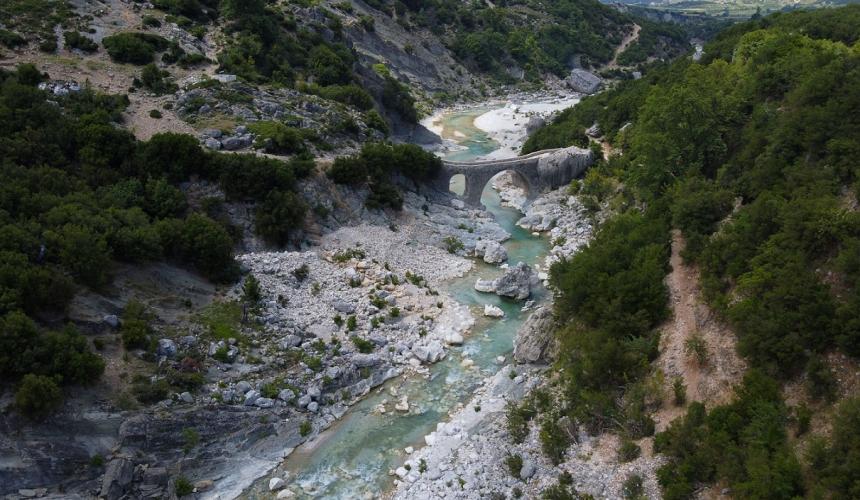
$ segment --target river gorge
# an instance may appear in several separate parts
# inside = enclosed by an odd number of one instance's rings
[[[524,302],[476,291],[475,282],[479,279],[492,279],[500,276],[509,265],[495,266],[475,258],[468,272],[443,284],[440,291],[460,304],[467,306],[475,319],[462,344],[451,347],[443,360],[430,366],[426,374],[395,377],[375,389],[323,432],[293,450],[277,469],[289,485],[290,497],[303,498],[376,498],[382,493],[391,491],[398,477],[391,472],[402,466],[412,450],[425,446],[425,436],[431,433],[454,412],[463,408],[475,391],[502,368],[513,363],[511,356],[514,336],[534,307],[547,300],[547,293],[543,285],[533,286],[529,307],[524,307]],[[525,116],[513,105],[472,107],[435,115],[430,124],[446,141],[446,150],[439,153],[446,159],[465,161],[489,157],[511,157],[517,153],[501,151],[500,133],[491,134],[475,125],[483,117],[491,117],[497,126],[505,125],[525,137]],[[523,262],[539,269],[551,246],[548,237],[516,225],[524,215],[504,201],[491,181],[483,190],[482,203],[495,220],[511,236],[503,243],[511,266]],[[243,493],[243,499],[271,498],[268,474]],[[534,106],[545,113],[576,101],[562,99]],[[487,303],[504,311],[503,318],[484,317],[483,310]],[[462,193],[462,179],[453,178],[451,191]],[[394,410],[393,403],[409,400],[408,411]]]

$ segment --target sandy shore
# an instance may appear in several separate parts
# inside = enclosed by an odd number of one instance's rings
[[[498,100],[479,106],[457,106],[438,110],[421,122],[421,124],[444,139],[443,151],[455,151],[463,148],[458,143],[463,134],[448,128],[444,119],[454,113],[467,112],[474,109],[475,114],[472,125],[477,129],[486,133],[489,139],[497,143],[500,147],[483,157],[489,159],[508,158],[517,156],[527,137],[527,125],[531,117],[535,116],[548,119],[557,113],[578,103],[582,97],[574,93],[554,93],[550,94],[518,95],[505,100]]]

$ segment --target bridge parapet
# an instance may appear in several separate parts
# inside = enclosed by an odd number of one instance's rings
[[[482,207],[480,200],[484,188],[491,178],[501,172],[508,170],[515,172],[524,180],[528,187],[528,196],[532,198],[543,192],[563,186],[582,174],[594,162],[593,153],[589,150],[576,147],[545,150],[514,158],[495,160],[487,160],[471,162],[455,162],[443,161],[443,167],[434,182],[438,189],[448,190],[451,177],[460,174],[464,175],[466,181],[463,197],[465,202],[474,207]]]

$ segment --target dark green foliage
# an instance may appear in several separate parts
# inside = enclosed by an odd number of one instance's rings
[[[602,329],[615,336],[643,335],[667,316],[667,291],[661,280],[667,271],[668,231],[666,224],[657,217],[628,213],[615,218],[602,227],[591,244],[568,261],[554,266],[552,270],[552,283],[561,292],[556,301],[556,313],[563,318],[574,317],[587,326]]]
[[[509,471],[514,478],[520,479],[520,474],[523,464],[523,460],[521,455],[517,454],[508,454],[504,461]]]
[[[103,372],[104,364],[100,357],[90,351],[86,339],[70,326],[58,332],[40,332],[32,321],[21,312],[12,312],[0,318],[0,345],[4,350],[4,355],[0,357],[0,377],[15,380],[29,373],[53,377],[58,383],[69,384],[88,384],[97,380]]]
[[[365,201],[365,205],[371,209],[379,209],[390,208],[396,210],[402,210],[403,200],[402,196],[395,186],[389,183],[372,183],[370,187],[370,192]]]
[[[507,414],[507,429],[514,443],[522,443],[528,435],[529,429],[528,424],[535,416],[537,412],[529,401],[524,401],[520,406],[513,403],[508,403],[506,414]]]
[[[568,145],[582,129],[598,122],[607,140],[625,153],[598,167],[599,175],[615,177],[610,183],[588,182],[595,200],[616,188],[620,196],[632,196],[645,215],[620,214],[607,221],[587,249],[552,269],[561,342],[560,365],[564,368],[566,413],[591,432],[618,426],[633,438],[651,426],[646,417],[651,399],[640,393],[658,342],[651,331],[665,316],[666,241],[669,227],[679,228],[688,243],[683,257],[699,265],[705,299],[737,332],[739,350],[753,368],[733,403],[706,411],[698,402],[690,405],[687,416],[656,438],[656,448],[674,459],[659,475],[665,498],[689,498],[703,484],[724,480],[737,498],[790,498],[821,493],[807,490],[784,430],[788,417],[775,380],[802,376],[812,396],[825,400],[834,396],[836,385],[823,356],[837,347],[856,356],[860,319],[860,216],[845,207],[860,178],[856,160],[860,133],[860,57],[845,45],[860,39],[860,6],[773,16],[730,28],[708,47],[702,64],[687,59],[652,69],[643,80],[622,83],[614,89],[586,99],[537,136],[558,139],[532,142],[531,149]],[[827,462],[826,447],[813,446],[815,468]],[[857,496],[850,488],[834,498]]]
[[[585,134],[585,129],[591,125],[581,125],[571,118],[577,108],[573,107],[567,109],[557,116],[551,125],[543,127],[538,130],[528,138],[522,149],[522,154],[527,154],[532,152],[560,147],[566,147],[575,145],[582,147],[588,145],[588,138]]]
[[[441,166],[439,158],[416,145],[408,144],[366,143],[358,156],[336,158],[327,174],[335,183],[356,185],[370,182],[370,193],[366,201],[367,206],[374,209],[389,208],[397,210],[402,208],[402,197],[391,181],[396,174],[414,180],[424,180],[433,178]]]
[[[162,221],[158,225],[158,231],[161,237],[166,254],[174,257],[193,266],[202,274],[208,278],[217,281],[230,281],[236,278],[238,266],[233,258],[233,243],[231,237],[222,226],[207,216],[195,213],[183,221],[174,219]]]
[[[640,456],[641,450],[639,446],[632,441],[626,439],[622,440],[622,441],[618,451],[618,458],[619,462],[625,463],[634,460]]]
[[[98,44],[89,38],[76,31],[69,31],[64,33],[64,38],[66,46],[75,49],[90,53],[94,52],[98,50]]]
[[[259,282],[253,274],[249,274],[246,278],[243,287],[243,298],[245,302],[253,306],[258,304],[260,301],[262,296]]]
[[[832,401],[836,398],[837,392],[837,385],[835,377],[827,364],[821,357],[815,356],[810,359],[805,368],[807,376],[807,390],[809,394],[813,399],[818,400],[823,399],[827,401]]]
[[[144,88],[148,89],[157,95],[161,95],[175,91],[177,86],[169,80],[170,74],[168,71],[159,69],[153,62],[145,66],[141,72],[140,80]]]
[[[320,96],[326,99],[332,100],[353,106],[358,109],[364,111],[373,109],[373,100],[369,93],[360,86],[353,84],[347,85],[332,85],[323,87],[314,85],[309,85],[299,88],[303,91]]]
[[[165,177],[172,183],[182,182],[192,175],[200,175],[209,178],[212,174],[212,161],[200,147],[198,142],[193,136],[168,132],[155,134],[148,142],[140,143],[137,149],[135,161],[136,175],[140,176]],[[220,158],[217,163],[221,163]]]
[[[715,408],[708,413],[700,403],[691,403],[686,416],[672,423],[667,431],[656,435],[655,450],[671,457],[674,461],[658,470],[658,479],[668,500],[690,497],[699,483],[723,479],[729,482],[735,494],[745,498],[793,498],[803,491],[799,464],[788,444],[784,426],[787,418],[787,412],[782,402],[778,386],[773,380],[754,369],[745,376],[743,384],[737,388],[737,397],[733,403]]]
[[[290,191],[280,191],[272,190],[255,211],[255,225],[257,233],[269,242],[278,245],[285,245],[293,234],[303,226],[303,222],[307,211],[307,206],[301,197]]]
[[[352,336],[351,340],[356,347],[356,348],[360,353],[369,354],[375,350],[375,344],[371,341],[361,338],[357,336]],[[350,318],[354,318],[354,316],[350,316]]]
[[[27,44],[26,40],[21,36],[15,32],[3,29],[0,29],[0,44],[8,48],[13,49]]]
[[[46,417],[55,411],[62,404],[62,395],[60,389],[53,379],[49,377],[30,374],[24,376],[18,389],[15,394],[15,406],[21,413],[30,418],[39,419]]]
[[[230,37],[228,47],[218,54],[218,60],[223,70],[239,75],[247,80],[261,82],[270,81],[290,86],[294,84],[298,77],[305,81],[313,81],[319,85],[348,85],[352,80],[353,55],[343,44],[327,42],[318,32],[303,28],[297,28],[293,19],[285,17],[281,11],[269,8],[263,1],[240,2],[236,0],[228,0],[221,3],[221,13],[228,21],[226,32]]]
[[[123,312],[120,331],[125,349],[146,349],[150,347],[152,343],[150,336],[153,332],[151,327],[151,323],[153,319],[152,313],[147,309],[145,305],[138,301],[132,300],[127,303]]]
[[[387,76],[383,89],[382,100],[383,104],[389,109],[397,113],[402,119],[408,123],[416,123],[418,120],[418,113],[415,107],[415,100],[412,96],[408,87],[391,76]]]
[[[177,497],[182,497],[190,495],[193,493],[194,489],[193,483],[183,476],[178,476],[174,481],[174,492]]]
[[[860,438],[856,430],[860,427],[860,399],[856,396],[845,400],[839,404],[833,426],[833,431],[830,444],[822,446],[820,456],[817,460],[812,458],[811,463],[817,484],[827,491],[831,492],[834,498],[856,498],[860,492]]]
[[[105,37],[102,41],[102,43],[110,56],[114,61],[139,65],[144,65],[152,62],[156,52],[160,52],[169,48],[170,44],[167,40],[160,36],[146,33],[125,32]]]
[[[279,122],[256,122],[251,124],[249,128],[257,135],[257,145],[263,147],[267,153],[282,154],[289,154],[302,152],[305,148],[303,136],[299,129],[287,126]]]
[[[639,500],[647,498],[645,494],[642,477],[637,474],[631,474],[624,482],[622,488],[622,495],[625,500]]]
[[[569,437],[559,424],[559,420],[558,415],[549,414],[542,420],[539,433],[539,439],[544,453],[550,460],[553,464],[558,465],[563,461],[566,451],[570,444]]]

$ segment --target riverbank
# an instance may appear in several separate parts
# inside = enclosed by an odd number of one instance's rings
[[[421,124],[441,137],[444,141],[438,150],[444,154],[467,152],[472,159],[499,159],[516,157],[528,136],[528,132],[540,126],[557,113],[578,103],[581,95],[563,90],[546,92],[515,94],[505,99],[494,100],[480,107],[460,105],[442,109],[421,121]],[[481,154],[475,155],[470,141],[489,142],[488,151]],[[465,159],[456,154],[451,159],[461,161]],[[449,120],[452,115],[458,118],[453,121]]]

